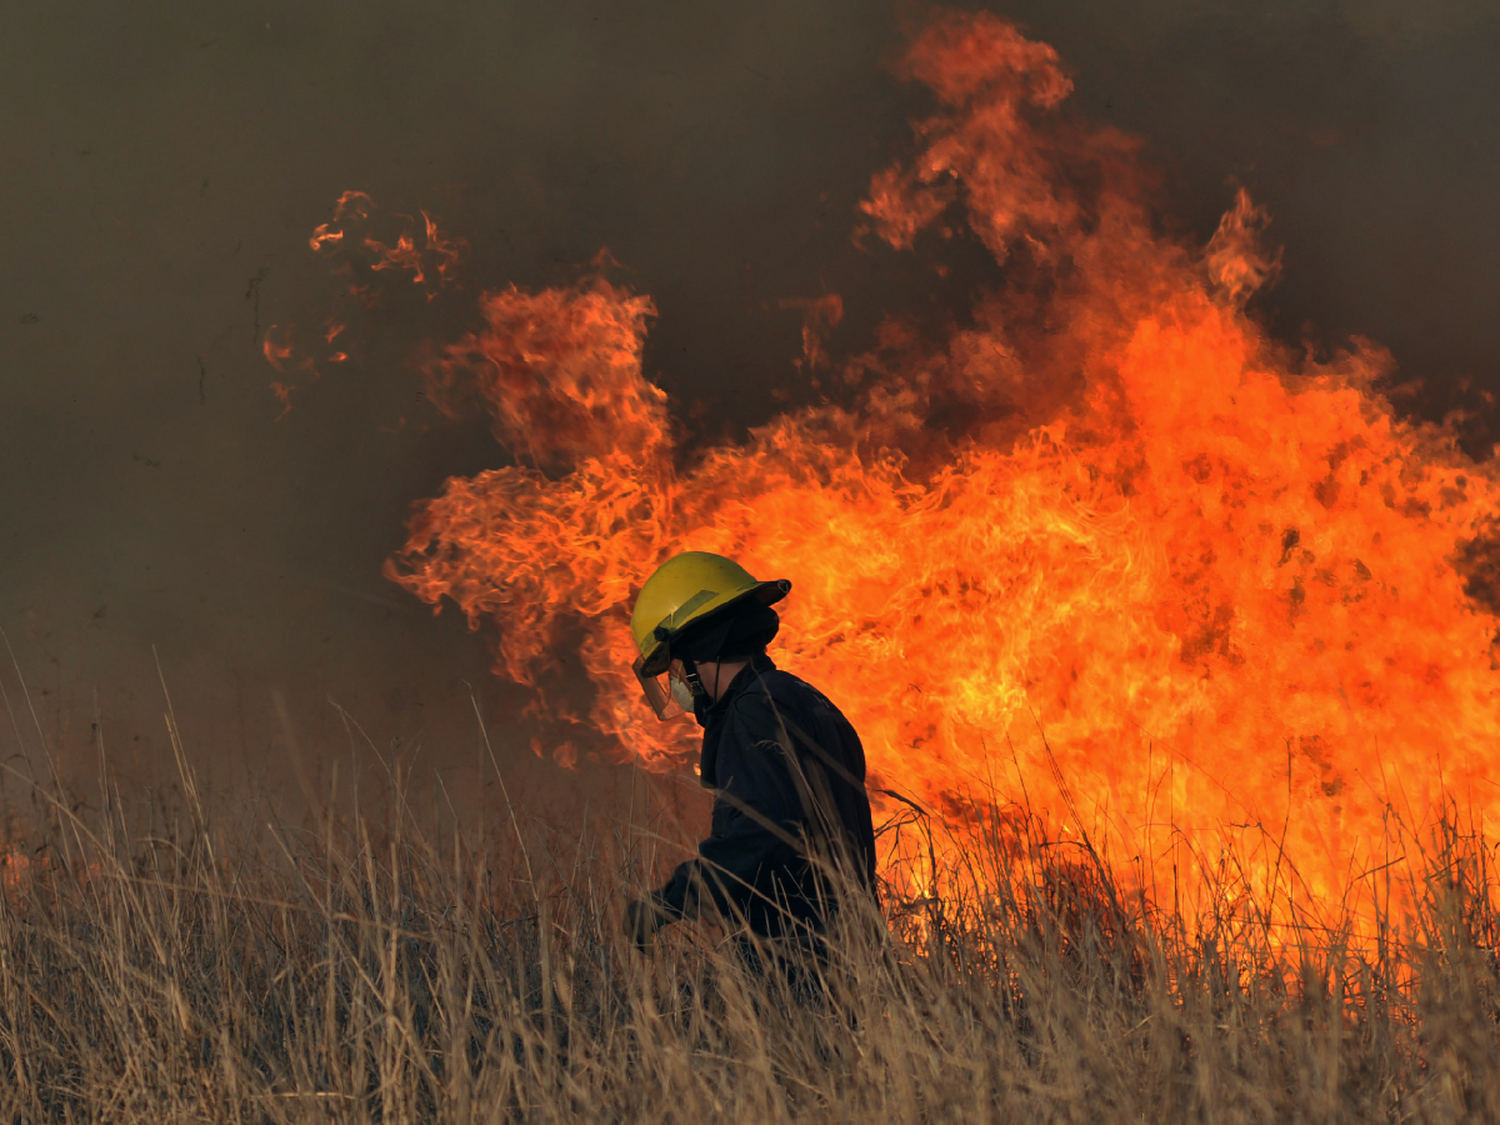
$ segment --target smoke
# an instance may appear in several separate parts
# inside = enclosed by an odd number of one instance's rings
[[[287,766],[265,747],[287,738],[270,702],[279,687],[308,747],[346,737],[332,698],[361,720],[382,748],[472,739],[465,681],[476,686],[488,718],[502,722],[523,701],[487,676],[488,653],[452,614],[436,619],[379,576],[411,502],[499,456],[483,422],[447,420],[420,400],[411,361],[423,338],[456,338],[466,316],[462,300],[431,306],[416,292],[380,304],[362,359],[306,388],[282,421],[260,346],[267,327],[305,319],[328,294],[328,278],[305,241],[344,189],[363,189],[388,211],[427,209],[472,246],[465,268],[469,287],[565,282],[604,245],[658,308],[646,365],[701,440],[735,433],[819,392],[802,358],[805,308],[834,293],[843,307],[820,344],[836,354],[864,347],[876,318],[897,307],[946,318],[991,267],[981,254],[939,282],[918,258],[855,248],[850,237],[871,172],[907,148],[920,96],[888,73],[908,11],[868,0],[804,0],[756,5],[263,4],[252,10],[184,3],[10,6],[0,35],[6,266],[0,277],[5,393],[0,415],[0,614],[60,755],[91,762],[93,704],[143,764],[161,751],[155,647],[197,754],[276,774]],[[1141,136],[1161,173],[1163,219],[1206,243],[1241,185],[1271,217],[1265,238],[1282,248],[1282,281],[1256,306],[1282,337],[1324,348],[1364,334],[1394,351],[1403,408],[1436,416],[1460,409],[1469,448],[1483,453],[1494,440],[1484,396],[1500,389],[1500,233],[1492,214],[1500,168],[1500,23],[1489,4],[1307,3],[1027,2],[994,7],[1058,50],[1077,82],[1072,111]]]

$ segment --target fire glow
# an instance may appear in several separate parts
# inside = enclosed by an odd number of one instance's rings
[[[498,627],[495,672],[531,688],[553,752],[570,761],[581,736],[659,771],[691,761],[698,735],[691,722],[660,725],[638,698],[627,619],[639,583],[663,559],[686,548],[729,554],[759,577],[793,579],[774,659],[824,688],[862,733],[874,787],[896,790],[959,823],[976,806],[1001,820],[1022,805],[1092,844],[1160,900],[1233,853],[1246,892],[1272,903],[1363,904],[1384,893],[1371,878],[1455,802],[1479,824],[1500,810],[1495,607],[1470,598],[1459,560],[1483,554],[1498,505],[1492,470],[1464,460],[1441,433],[1396,420],[1372,388],[1390,359],[1372,343],[1323,360],[1278,345],[1243,309],[1280,264],[1258,248],[1265,217],[1242,192],[1206,249],[1187,246],[1154,227],[1134,140],[1064,115],[1070,85],[1054,52],[989,16],[939,15],[912,41],[902,69],[935,96],[936,112],[916,125],[917,155],[873,176],[861,238],[904,251],[920,238],[976,237],[1004,269],[999,287],[975,295],[966,325],[935,341],[894,316],[882,324],[874,349],[824,370],[843,398],[778,416],[744,443],[683,455],[662,392],[644,377],[641,356],[653,303],[602,278],[532,293],[514,287],[482,296],[485,324],[429,365],[429,393],[452,411],[479,400],[516,465],[448,481],[441,496],[419,504],[389,576],[430,605],[451,598],[473,623]],[[576,651],[595,689],[592,710],[574,714],[550,690],[559,657]],[[810,305],[803,373],[819,365],[837,301]]]

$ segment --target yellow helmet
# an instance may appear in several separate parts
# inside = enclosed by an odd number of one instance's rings
[[[656,679],[666,671],[671,659],[671,643],[689,624],[700,624],[732,607],[753,600],[766,607],[784,598],[791,586],[786,580],[760,582],[734,561],[712,553],[690,551],[677,554],[662,564],[645,582],[635,603],[631,621],[632,634],[640,654],[633,667],[655,709],[661,714],[664,706],[658,706],[658,698],[662,693]]]

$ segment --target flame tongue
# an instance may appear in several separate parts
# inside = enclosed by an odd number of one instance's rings
[[[485,297],[487,328],[450,349],[432,378],[447,403],[475,391],[523,464],[457,480],[419,509],[391,576],[434,606],[446,594],[472,619],[498,623],[497,671],[541,689],[560,650],[576,643],[598,693],[588,716],[549,713],[602,733],[617,752],[661,768],[691,752],[692,728],[658,724],[637,698],[626,619],[638,584],[666,555],[688,548],[728,553],[753,571],[796,580],[776,658],[821,685],[862,731],[874,780],[937,807],[1024,799],[1164,886],[1186,852],[1201,863],[1236,843],[1252,892],[1342,897],[1385,846],[1388,825],[1427,826],[1443,789],[1500,812],[1491,786],[1500,734],[1491,647],[1500,620],[1470,600],[1453,562],[1496,511],[1496,482],[1424,432],[1396,422],[1367,388],[1389,361],[1371,346],[1324,364],[1288,361],[1239,307],[1279,266],[1255,249],[1263,216],[1242,196],[1204,254],[1153,235],[1129,139],[1061,121],[1054,110],[1069,90],[1054,53],[991,17],[942,16],[911,46],[906,73],[932,87],[943,110],[918,128],[918,156],[874,178],[866,213],[875,233],[901,248],[932,227],[965,223],[1008,268],[1009,286],[976,302],[972,325],[933,348],[892,320],[875,350],[845,367],[858,400],[780,416],[742,445],[713,448],[680,470],[663,396],[640,371],[649,301],[599,282],[533,294],[512,289]],[[964,419],[937,433],[936,417]]]

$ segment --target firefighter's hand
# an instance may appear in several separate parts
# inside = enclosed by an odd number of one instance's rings
[[[624,918],[624,926],[627,937],[638,951],[644,952],[652,946],[655,932],[670,921],[666,914],[650,899],[638,899],[626,904]]]

